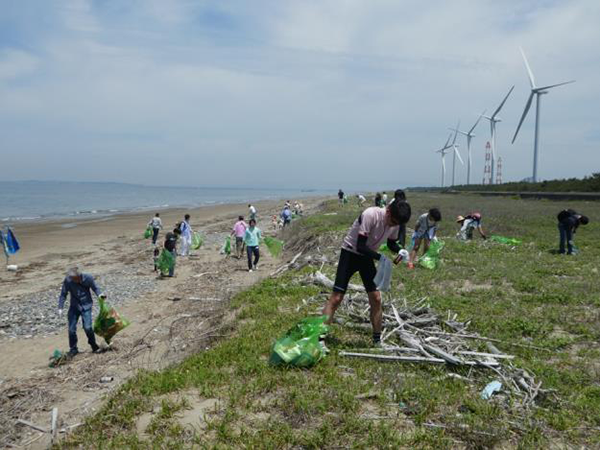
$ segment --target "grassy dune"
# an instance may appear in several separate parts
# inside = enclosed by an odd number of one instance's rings
[[[479,391],[495,377],[489,371],[410,364],[387,364],[338,357],[337,350],[369,347],[370,335],[334,326],[326,342],[332,353],[311,370],[275,369],[267,364],[271,342],[300,319],[315,312],[314,304],[305,305],[302,300],[315,296],[325,299],[323,289],[298,282],[316,268],[310,266],[261,283],[235,297],[229,307],[237,313],[229,338],[163,372],[141,373],[107,400],[105,407],[59,446],[63,447],[142,448],[236,447],[267,448],[547,448],[551,446],[600,446],[600,300],[599,263],[600,209],[596,203],[571,202],[567,205],[541,201],[422,194],[409,197],[414,216],[432,206],[440,207],[444,216],[440,233],[447,243],[443,253],[444,264],[438,271],[395,269],[391,294],[412,300],[427,296],[430,305],[441,313],[452,311],[462,320],[472,320],[470,329],[505,342],[497,347],[516,356],[515,364],[533,373],[554,394],[541,397],[535,407],[527,410],[514,403],[480,400]],[[289,243],[299,239],[335,256],[343,233],[360,211],[353,205],[340,209],[333,201],[319,214],[294,223]],[[478,209],[484,216],[483,226],[493,234],[522,238],[524,244],[515,248],[480,241],[464,244],[453,239],[456,228],[452,217]],[[566,205],[589,215],[592,222],[577,233],[576,242],[582,253],[572,258],[551,253],[558,245],[555,214]],[[203,424],[194,431],[185,425],[191,414]],[[451,371],[471,378],[472,382],[446,377]],[[333,276],[336,267],[326,264],[323,270]],[[542,348],[538,349],[512,346],[513,342]]]

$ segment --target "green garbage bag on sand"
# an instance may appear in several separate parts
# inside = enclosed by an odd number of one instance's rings
[[[126,319],[120,316],[116,310],[107,304],[104,298],[100,297],[99,300],[100,311],[94,322],[93,328],[95,333],[100,336],[103,337],[107,344],[110,344],[111,340],[118,332],[130,325],[130,322]]]
[[[283,245],[284,245],[283,241],[277,239],[272,237],[266,236],[264,238],[264,243],[267,248],[272,256],[276,258],[280,256],[283,250]]]
[[[509,238],[501,236],[495,235],[493,235],[489,237],[490,242],[491,241],[514,246],[519,245],[523,242],[522,241],[514,238]]]
[[[328,317],[324,315],[317,317],[308,317],[300,321],[273,344],[269,363],[274,366],[287,365],[302,368],[307,368],[312,366],[322,359],[325,355],[325,350],[319,339],[320,336],[327,333],[329,329],[325,322]]]
[[[192,238],[192,242],[191,247],[193,250],[197,250],[201,247],[203,243],[203,239],[200,233],[195,231]]]
[[[162,275],[168,275],[169,271],[174,268],[175,262],[175,258],[171,252],[165,249],[163,249],[158,259],[156,264]]]
[[[419,259],[419,264],[423,267],[430,269],[435,269],[441,264],[440,253],[444,246],[444,242],[438,239],[434,239],[436,240],[431,241],[429,248],[425,255]]]
[[[229,236],[227,236],[224,243],[222,247],[221,246],[220,254],[224,254],[229,255],[231,254],[231,237]]]
[[[153,231],[151,227],[147,227],[144,233],[144,238],[146,239],[150,239],[148,238],[152,237]]]

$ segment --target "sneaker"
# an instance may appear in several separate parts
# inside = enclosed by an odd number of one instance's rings
[[[255,265],[253,266],[255,271],[256,269],[257,271],[258,266],[259,265]]]
[[[68,354],[70,357],[74,357],[75,356],[79,353],[78,350],[79,349],[72,349],[70,350],[69,350]]]
[[[249,274],[250,273],[254,271],[251,269],[248,270]]]
[[[92,348],[92,353],[98,354],[96,353],[101,353],[101,348],[98,346],[96,346]]]

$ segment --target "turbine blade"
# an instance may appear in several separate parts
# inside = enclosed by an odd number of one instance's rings
[[[534,77],[524,52],[522,48],[520,46],[520,49],[529,77],[531,88],[533,89],[535,88],[535,84]]]
[[[484,110],[479,117],[473,126],[469,131],[468,134],[471,135],[471,134],[474,130],[480,121],[486,111],[487,110]]]
[[[461,164],[464,165],[464,163],[458,150],[455,146],[454,149],[454,150]]]
[[[458,120],[457,127],[456,125],[454,136],[452,143],[453,146],[455,144],[458,132],[458,130],[460,127],[460,120]]]
[[[513,138],[512,141],[513,145],[522,124],[530,108],[532,103],[533,97],[535,93],[532,91],[530,94],[523,113]]]
[[[501,103],[495,111],[492,116],[492,118],[495,118],[496,116],[502,108],[506,101],[508,97],[509,97],[515,86],[513,85],[508,92]]]
[[[549,89],[560,86],[573,83],[575,82],[575,80],[571,80],[571,81],[564,82],[552,85],[537,88],[538,91]]]

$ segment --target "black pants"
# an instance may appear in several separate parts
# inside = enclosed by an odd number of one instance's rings
[[[160,228],[153,228],[152,242],[154,246],[156,244]]]
[[[260,255],[258,246],[248,246],[246,247],[247,251],[248,267],[250,271],[254,266],[256,266],[259,260]],[[254,262],[252,262],[252,255],[254,255]]]
[[[374,279],[377,272],[373,259],[367,256],[356,254],[345,249],[342,249],[340,255],[333,291],[338,292],[345,293],[351,277],[358,271],[364,286],[367,293],[377,291]]]
[[[566,224],[560,222],[558,223],[559,235],[559,252],[564,255],[565,251],[565,243],[567,244],[568,252],[567,250],[568,255],[573,253],[573,236],[572,229]]]

